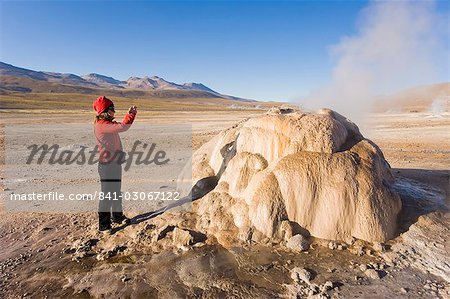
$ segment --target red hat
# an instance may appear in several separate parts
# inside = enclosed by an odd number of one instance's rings
[[[93,103],[93,108],[96,112],[98,116],[99,115],[103,112],[107,110],[110,106],[114,106],[114,103],[109,99],[105,96],[99,96]]]

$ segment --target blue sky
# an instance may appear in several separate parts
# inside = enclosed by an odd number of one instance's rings
[[[18,66],[39,70],[74,73],[80,75],[93,72],[107,75],[124,80],[131,76],[149,76],[156,75],[177,83],[200,82],[222,93],[262,100],[290,100],[307,95],[330,80],[334,62],[330,54],[330,47],[338,43],[345,37],[357,33],[357,15],[368,3],[364,1],[348,1],[308,2],[304,1],[276,2],[222,2],[218,1],[202,2],[160,2],[132,1],[96,2],[89,1],[61,2],[16,2],[2,1],[1,5],[0,60]],[[448,10],[448,3],[438,3],[440,10]]]

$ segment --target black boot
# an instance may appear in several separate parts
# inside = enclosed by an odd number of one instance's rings
[[[107,231],[111,229],[111,222],[110,215],[112,215],[108,212],[100,212],[98,213],[99,219],[99,231]]]
[[[125,224],[129,223],[130,219],[126,217],[123,213],[124,212],[113,212],[112,222],[113,222],[117,224]]]

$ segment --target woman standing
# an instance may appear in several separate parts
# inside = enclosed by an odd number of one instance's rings
[[[105,96],[101,96],[93,102],[93,108],[96,113],[94,131],[99,151],[99,157],[98,170],[100,177],[102,191],[99,202],[98,217],[99,215],[99,231],[109,231],[111,228],[111,221],[115,223],[122,223],[128,220],[123,214],[122,203],[121,185],[122,171],[122,161],[124,154],[119,134],[120,133],[128,130],[135,118],[137,111],[136,105],[131,107],[121,123],[114,121],[115,110],[113,102]]]

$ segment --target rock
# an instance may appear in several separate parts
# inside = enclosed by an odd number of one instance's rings
[[[157,231],[155,235],[156,239],[153,241],[158,241],[166,237],[167,234],[175,229],[175,226],[165,224],[167,225],[165,225],[159,229]]]
[[[131,278],[126,276],[122,276],[121,279],[122,282],[127,282],[127,281],[131,280]]]
[[[263,234],[259,231],[253,229],[255,228],[252,228],[251,231],[251,242],[254,242],[268,245],[272,245],[274,241],[274,239],[270,238],[268,238]]]
[[[408,294],[409,289],[407,288],[401,288],[401,292],[406,294],[407,292]]]
[[[291,278],[296,282],[304,282],[308,284],[309,284],[311,279],[312,279],[312,273],[308,270],[304,268],[299,267],[295,267],[290,271],[291,275]]]
[[[340,244],[336,247],[338,248],[336,249],[341,251],[345,249],[346,247],[344,245]]]
[[[446,212],[433,212],[419,217],[416,223],[410,226],[408,230],[402,234],[398,241],[391,246],[392,252],[385,252],[381,255],[384,260],[393,263],[397,266],[405,267],[410,266],[421,271],[426,274],[430,273],[434,275],[439,276],[446,281],[450,283],[450,264],[448,261],[448,248],[450,248],[450,238],[436,238],[436,236],[446,236],[450,235],[450,213]],[[435,242],[436,246],[428,246],[431,242]]]
[[[248,119],[221,132],[194,152],[192,159],[178,179],[179,186],[184,186],[186,181],[191,181],[195,184],[179,192],[187,195],[192,191],[202,199],[193,203],[193,210],[198,216],[197,229],[215,235],[217,239],[229,240],[230,238],[217,236],[221,234],[229,234],[237,240],[241,228],[250,227],[271,239],[277,238],[285,220],[308,232],[311,236],[329,240],[347,240],[353,237],[370,242],[383,242],[395,236],[397,229],[397,216],[401,208],[400,198],[393,188],[394,180],[390,168],[378,146],[362,136],[357,126],[341,115],[331,110],[324,109],[314,113],[288,110],[282,113],[272,113]],[[289,232],[285,230],[285,238],[289,237]]]
[[[289,241],[292,237],[293,235],[293,228],[291,223],[287,220],[283,220],[279,228],[279,234],[281,239],[285,241]]]
[[[241,228],[239,232],[238,239],[246,243],[250,244],[252,240],[254,231],[252,227],[244,227],[246,228]]]
[[[106,250],[105,252],[101,252],[96,255],[96,260],[101,261],[107,260],[107,259],[111,257],[109,254],[107,254]]]
[[[62,251],[63,253],[67,254],[71,254],[75,253],[76,249],[73,248],[69,246],[69,247],[64,248]],[[46,249],[41,248],[36,252],[41,252],[45,250]]]
[[[144,226],[144,230],[152,230],[156,228],[156,225],[151,223],[149,223]]]
[[[196,248],[205,246],[207,244],[204,242],[199,242],[197,243],[196,243],[192,246],[195,247],[196,247]]]
[[[175,227],[174,231],[172,236],[174,244],[177,247],[188,246],[193,244],[194,242],[194,237],[191,233],[190,231],[178,228],[179,227]]]
[[[63,253],[69,254],[73,254],[72,259],[72,261],[79,261],[83,258],[86,257],[91,250],[92,247],[96,245],[99,240],[97,239],[79,239],[75,241],[74,241],[71,246],[64,249],[63,248]]]
[[[348,236],[345,240],[345,243],[350,246],[354,244],[356,242],[356,238],[355,238],[351,236],[349,238]]]
[[[105,250],[97,254],[96,259],[99,261],[104,261],[116,255],[117,253],[122,252],[127,248],[125,245],[117,245],[112,248],[108,250]]]
[[[352,247],[348,250],[353,254],[354,254],[358,256],[360,256],[364,255],[364,248],[361,246],[356,246]]]
[[[310,284],[309,287],[309,292],[308,292],[310,296],[318,294],[320,289],[318,285],[316,284]]]
[[[296,235],[290,238],[286,245],[289,248],[295,251],[304,251],[309,249],[309,243],[307,239],[303,236],[299,234]]]
[[[385,248],[384,244],[383,244],[379,242],[374,242],[372,247],[374,251],[378,252],[382,252],[386,249]]]
[[[326,281],[325,283],[320,286],[320,291],[322,292],[326,292],[333,289],[334,285],[332,281]]]
[[[74,261],[78,262],[83,258],[87,256],[87,252],[82,251],[80,252],[76,252],[72,257],[72,261]]]
[[[363,264],[361,264],[360,267],[359,267],[362,272],[364,272],[368,269],[367,265]]]
[[[366,276],[372,279],[380,279],[381,277],[381,273],[378,271],[374,269],[367,269],[364,273]]]
[[[328,244],[328,248],[332,250],[338,249],[337,248],[337,243],[333,241],[330,241]]]

